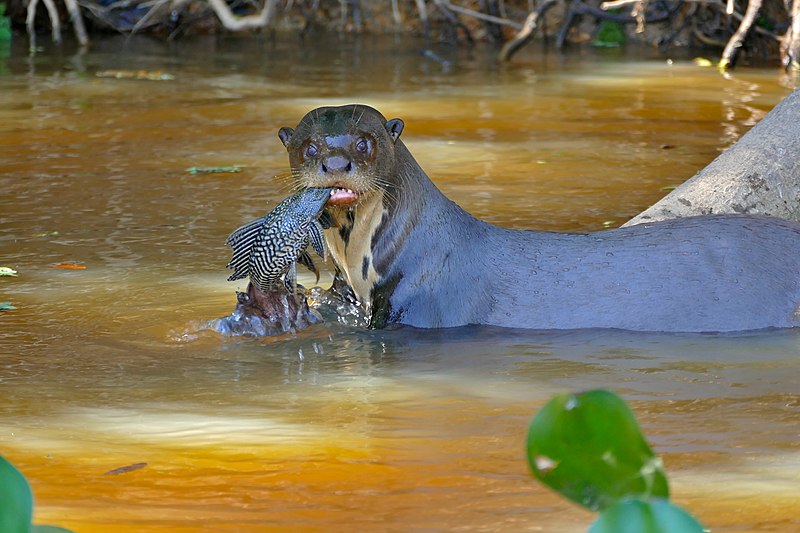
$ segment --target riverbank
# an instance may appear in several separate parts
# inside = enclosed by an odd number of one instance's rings
[[[227,32],[264,35],[270,39],[314,38],[320,31],[346,34],[368,34],[385,40],[400,35],[421,36],[428,44],[439,43],[469,47],[481,41],[499,46],[498,60],[508,61],[532,40],[542,40],[561,50],[584,44],[599,47],[620,47],[628,43],[647,44],[669,53],[674,49],[704,47],[722,69],[731,68],[737,63],[762,65],[769,62],[796,70],[800,44],[800,24],[792,24],[800,10],[796,3],[791,13],[780,0],[723,1],[686,2],[679,0],[649,3],[643,1],[623,0],[598,4],[576,0],[545,0],[534,6],[531,2],[486,0],[455,3],[445,0],[382,3],[351,0],[333,3],[267,0],[263,6],[219,0],[166,0],[122,2],[59,0],[30,1],[12,0],[6,5],[8,18],[20,38],[27,31],[30,48],[35,51],[50,31],[52,42],[60,42],[71,26],[80,45],[87,46],[99,35],[110,32],[127,34],[146,33],[169,42],[200,34],[215,34]]]

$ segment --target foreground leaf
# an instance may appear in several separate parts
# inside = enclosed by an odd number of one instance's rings
[[[35,525],[30,528],[30,533],[73,533],[72,531],[67,529],[55,526],[47,525]]]
[[[17,276],[17,271],[9,267],[0,267],[0,276]]]
[[[0,456],[0,530],[4,533],[28,533],[31,524],[33,503],[31,489],[23,474],[4,458]]]
[[[11,302],[0,302],[0,311],[10,310],[14,310],[18,308],[11,304]]]
[[[669,497],[668,484],[659,458],[655,456],[643,437],[633,414],[623,400],[609,391],[595,390],[579,394],[562,394],[555,397],[536,414],[530,426],[527,442],[527,452],[529,464],[536,478],[568,498],[594,511],[604,509],[625,498]]]
[[[682,509],[664,500],[657,499],[652,501],[646,502],[639,500],[625,500],[614,505],[605,510],[589,529],[588,533],[703,533],[704,529],[694,518]]]

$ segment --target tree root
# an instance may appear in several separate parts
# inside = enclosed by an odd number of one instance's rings
[[[69,13],[76,37],[82,47],[87,46],[89,42],[81,12],[76,0],[64,0],[66,6]],[[46,8],[51,25],[51,38],[54,43],[61,44],[62,40],[60,15],[56,6],[54,0],[42,0]],[[26,25],[29,38],[29,50],[35,52],[36,46],[35,19],[39,0],[30,0],[27,7],[26,18]]]
[[[762,4],[762,0],[749,0],[745,14],[738,28],[726,45],[719,63],[719,69],[727,69],[732,66],[736,58],[736,54],[741,47],[752,26],[755,21]]]
[[[786,11],[790,13],[791,23],[781,43],[781,52],[785,70],[791,70],[796,72],[800,71],[800,0],[793,0],[790,10],[789,0],[786,0]]]

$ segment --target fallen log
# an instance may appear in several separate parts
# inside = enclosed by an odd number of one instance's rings
[[[672,218],[711,214],[734,213],[763,214],[800,222],[800,88],[790,94],[738,141],[697,174],[682,184],[661,200],[629,221],[624,226]]]

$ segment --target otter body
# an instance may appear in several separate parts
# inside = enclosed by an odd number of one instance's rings
[[[474,218],[438,191],[399,138],[404,124],[398,119],[387,121],[377,110],[361,105],[317,109],[305,116],[296,129],[283,128],[279,135],[288,150],[293,174],[303,187],[334,187],[326,208],[333,223],[324,236],[338,271],[335,286],[362,302],[370,314],[373,328],[395,323],[427,328],[477,324],[536,329],[610,328],[650,331],[718,332],[800,326],[800,225],[772,218],[736,215],[693,217],[585,234],[567,234],[503,229]]]

